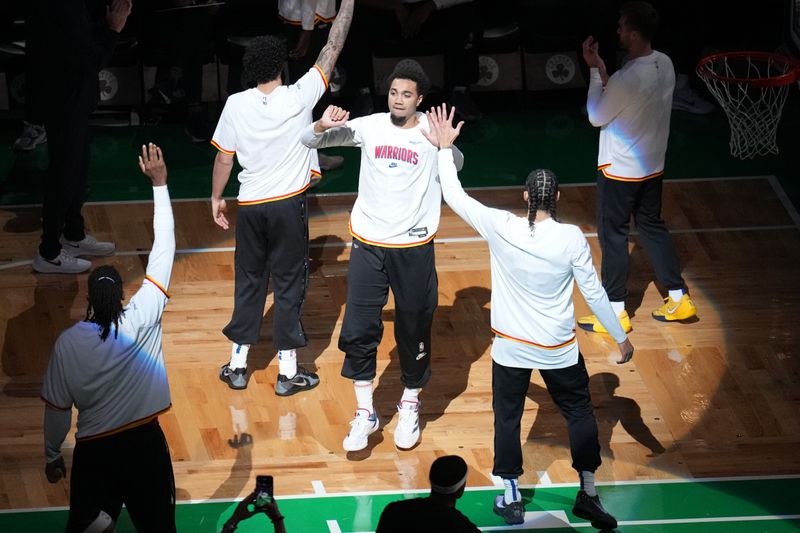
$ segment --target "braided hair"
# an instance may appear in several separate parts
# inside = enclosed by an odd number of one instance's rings
[[[104,265],[94,269],[88,277],[88,303],[85,320],[100,325],[102,329],[100,337],[104,342],[109,335],[112,322],[116,328],[114,338],[117,338],[119,322],[119,318],[123,310],[122,301],[123,297],[122,278],[114,266]]]
[[[547,211],[553,219],[557,221],[556,214],[556,204],[558,193],[558,181],[555,173],[548,169],[536,169],[530,173],[526,181],[526,189],[528,193],[528,216],[529,226],[532,236],[535,229],[534,227],[537,211]]]

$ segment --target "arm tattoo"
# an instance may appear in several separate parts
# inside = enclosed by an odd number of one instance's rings
[[[324,73],[330,79],[335,64],[342,49],[352,21],[354,0],[342,0],[341,6],[331,27],[327,43],[321,51],[317,59],[316,64]]]

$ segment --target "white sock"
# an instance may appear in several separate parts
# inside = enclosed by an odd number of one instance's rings
[[[250,346],[249,344],[239,344],[233,343],[232,347],[230,363],[228,364],[230,369],[246,368],[247,364],[247,356]]]
[[[669,290],[668,293],[669,293],[669,297],[675,302],[679,302],[685,292],[681,289],[676,289],[674,290]]]
[[[374,413],[373,403],[373,380],[364,381],[366,380],[354,380],[354,386],[357,403],[357,408],[365,410],[371,415]]]
[[[585,492],[591,497],[597,496],[597,492],[595,486],[595,476],[594,472],[586,471],[581,471],[580,474],[581,489]]]
[[[402,402],[407,402],[418,403],[419,399],[418,398],[422,388],[413,389],[405,388],[400,402],[402,405]]]
[[[297,373],[297,366],[296,351],[293,349],[289,350],[278,350],[279,370],[279,374],[286,376],[288,379],[292,379]]]
[[[503,483],[505,488],[504,501],[505,504],[509,504],[517,501],[521,501],[521,494],[519,493],[517,479],[509,479],[503,478]]]
[[[610,301],[613,310],[618,317],[625,309],[625,302],[623,301]]]

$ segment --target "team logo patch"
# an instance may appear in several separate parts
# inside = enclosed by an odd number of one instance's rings
[[[116,75],[108,69],[102,69],[99,74],[100,99],[104,102],[111,100],[116,96],[119,90],[119,81]]]
[[[484,87],[492,86],[499,78],[499,65],[492,57],[481,55],[479,58],[479,78],[477,81],[477,85]]]
[[[560,85],[569,83],[574,78],[576,71],[576,66],[574,62],[569,56],[562,54],[553,54],[547,61],[545,65],[545,71],[549,80],[555,84]]]

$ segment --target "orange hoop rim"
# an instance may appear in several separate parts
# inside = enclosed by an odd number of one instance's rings
[[[729,83],[742,83],[761,88],[777,87],[791,84],[800,78],[800,61],[782,54],[756,51],[735,51],[733,52],[723,52],[709,55],[703,58],[698,62],[696,70],[700,78],[710,78]],[[779,75],[760,78],[746,78],[734,76],[725,76],[717,74],[709,66],[718,60],[729,58],[736,59],[753,58],[764,62],[771,61],[784,64],[788,67],[787,72]]]

